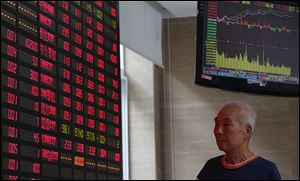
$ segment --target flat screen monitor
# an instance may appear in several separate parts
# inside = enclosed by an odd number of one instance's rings
[[[299,89],[299,2],[281,2],[245,1],[198,1],[197,31],[197,50],[195,83],[201,85],[246,92],[267,94],[285,96],[299,96]]]

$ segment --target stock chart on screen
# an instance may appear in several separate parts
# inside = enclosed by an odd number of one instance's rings
[[[99,1],[1,1],[1,180],[32,179],[122,179],[121,107],[120,88],[120,83],[118,2],[112,1],[107,2]]]
[[[249,1],[210,1],[204,3],[202,14],[204,19],[203,24],[203,43],[201,68],[203,74],[208,75],[228,77],[251,80],[256,81],[261,83],[270,82],[294,85],[299,85],[299,6],[267,2]]]

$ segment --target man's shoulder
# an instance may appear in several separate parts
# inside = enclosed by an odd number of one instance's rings
[[[255,160],[256,162],[256,164],[258,164],[262,166],[266,167],[270,169],[276,168],[276,164],[273,162],[269,160],[267,160],[267,159],[260,156]]]
[[[254,161],[256,162],[255,166],[251,168],[253,168],[263,174],[267,175],[269,180],[281,180],[281,176],[279,171],[275,163],[260,156],[255,160]]]
[[[206,164],[210,164],[218,162],[220,163],[221,160],[224,155],[220,155],[209,159],[206,163]]]
[[[216,171],[221,169],[221,159],[223,155],[219,155],[221,156],[218,156],[211,158],[208,160],[206,162],[204,166],[201,170],[197,177],[199,179],[204,179],[204,180],[209,178],[213,178],[214,174]]]

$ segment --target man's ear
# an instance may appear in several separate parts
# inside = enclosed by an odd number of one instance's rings
[[[252,131],[252,128],[248,123],[245,127],[244,131],[245,135],[245,138],[249,139],[251,135]]]

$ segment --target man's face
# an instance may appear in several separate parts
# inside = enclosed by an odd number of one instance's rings
[[[246,128],[242,127],[239,121],[237,108],[233,107],[227,107],[220,110],[220,111],[215,119],[215,122],[214,133],[218,147],[220,150],[226,152],[224,153],[231,152],[235,150],[236,150],[245,144],[247,144],[248,140],[246,136],[247,132]]]

